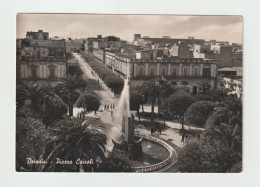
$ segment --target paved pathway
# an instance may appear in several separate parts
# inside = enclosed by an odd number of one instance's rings
[[[94,90],[95,92],[100,98],[101,105],[99,111],[95,117],[94,112],[90,113],[89,112],[86,116],[94,117],[96,118],[100,118],[100,120],[96,121],[91,125],[96,126],[101,126],[105,127],[105,131],[108,136],[110,137],[108,142],[107,143],[107,147],[109,150],[113,147],[111,139],[115,139],[117,138],[113,136],[116,134],[122,133],[119,131],[119,126],[117,126],[114,122],[111,116],[111,110],[107,111],[104,111],[104,105],[109,105],[114,104],[115,108],[115,110],[113,110],[113,117],[117,112],[117,108],[118,98],[114,97],[109,90],[107,90],[105,86],[103,86],[101,82],[98,83],[98,77],[94,74],[93,73],[91,68],[85,60],[81,58],[82,57],[78,54],[74,53],[73,54],[77,60],[80,66],[80,67],[84,73],[84,75],[86,78],[95,80],[96,84],[101,83],[102,88],[98,90]],[[74,110],[74,116],[77,116],[78,112],[82,111],[84,109],[75,107]]]
[[[181,129],[182,127],[181,123],[171,121],[167,120],[165,122],[168,127],[175,129]],[[187,125],[184,125],[184,128],[187,129],[203,130],[204,130],[203,128],[195,127]],[[149,105],[144,105],[144,112],[151,112],[151,106]],[[162,123],[164,122],[163,119],[161,119],[155,118],[155,120]],[[158,108],[156,105],[154,110],[156,114],[158,112]],[[147,120],[147,121],[151,119],[148,118],[147,119],[143,119],[143,120]]]
[[[165,128],[167,129],[163,129],[161,134],[160,135],[157,131],[151,136],[153,136],[167,140],[173,143],[177,146],[180,147],[182,147],[186,144],[182,142],[181,141],[181,137],[179,133],[179,129],[173,128]],[[151,131],[141,126],[137,126],[136,130],[136,134],[137,133],[148,135],[151,135]],[[143,120],[147,121],[145,119],[141,119],[141,121]],[[167,122],[166,124],[168,125]]]
[[[100,80],[99,83],[98,83],[98,79],[97,75],[93,74],[92,72],[93,72],[90,66],[86,62],[79,54],[75,53],[73,53],[73,54],[75,58],[78,62],[80,66],[80,67],[84,73],[84,76],[86,76],[86,78],[95,80],[96,85],[97,84],[100,84],[102,86],[101,89],[97,90],[95,90],[95,93],[97,93],[101,99],[101,103],[100,110],[102,110],[104,109],[104,105],[109,105],[114,104],[115,106],[118,102],[118,98],[114,97],[114,95],[107,89],[106,88]],[[76,106],[74,109],[74,116],[76,116],[78,112],[82,111],[84,109],[78,109]]]

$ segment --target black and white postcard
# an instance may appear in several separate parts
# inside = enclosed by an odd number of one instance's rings
[[[17,17],[16,48],[16,172],[139,172],[190,173],[238,173],[242,171],[242,146],[243,62],[243,38],[242,33],[243,17],[236,15],[206,15],[159,15],[75,14],[34,14],[18,13]]]

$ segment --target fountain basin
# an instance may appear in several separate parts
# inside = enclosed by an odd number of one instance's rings
[[[135,172],[158,172],[163,171],[173,166],[177,161],[177,154],[174,148],[168,144],[164,141],[158,138],[152,136],[142,135],[138,135],[138,134],[134,136],[141,138],[142,136],[144,140],[145,141],[150,142],[153,144],[155,144],[164,148],[168,153],[164,160],[157,163],[146,166],[147,165],[141,166],[131,166],[132,171]],[[160,149],[161,151],[163,150],[161,149]]]

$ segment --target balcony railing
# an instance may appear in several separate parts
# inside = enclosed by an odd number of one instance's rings
[[[65,62],[66,60],[66,58],[64,57],[28,57],[24,56],[20,58],[22,59],[20,60],[27,61],[40,61],[38,62],[42,61],[55,62]]]
[[[138,78],[158,78],[164,76],[162,77],[169,78],[213,78],[212,76],[208,75],[207,76],[203,75],[137,75],[133,77]]]
[[[172,59],[157,59],[153,60],[149,59],[131,59],[132,63],[177,63],[186,64],[184,63],[189,64],[206,64],[215,63],[218,61],[216,60],[207,60],[200,58],[184,58],[182,59],[178,58],[174,58]],[[117,57],[116,58],[117,60]]]

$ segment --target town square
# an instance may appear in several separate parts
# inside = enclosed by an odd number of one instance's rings
[[[242,171],[242,141],[243,65],[242,16],[185,16],[163,15],[132,15],[44,14],[17,14],[18,31],[16,41],[16,171],[21,172],[139,172],[202,173],[238,173]],[[45,21],[50,19],[56,20],[75,20],[75,24],[83,20],[88,23],[85,28],[66,30],[58,33],[58,29],[43,30]],[[209,33],[195,31],[194,22],[206,28],[209,21],[219,27]],[[177,36],[170,26],[178,23],[189,26],[178,32],[186,34]],[[164,35],[158,35],[156,28],[148,24],[150,20],[154,20],[165,30]],[[154,28],[154,32],[138,26],[133,20],[145,20],[148,27]],[[30,23],[38,19],[42,21],[42,27],[30,27]],[[221,36],[224,21],[231,25],[225,35]],[[127,23],[128,30],[124,29],[123,22]],[[106,27],[99,25],[107,21]]]

